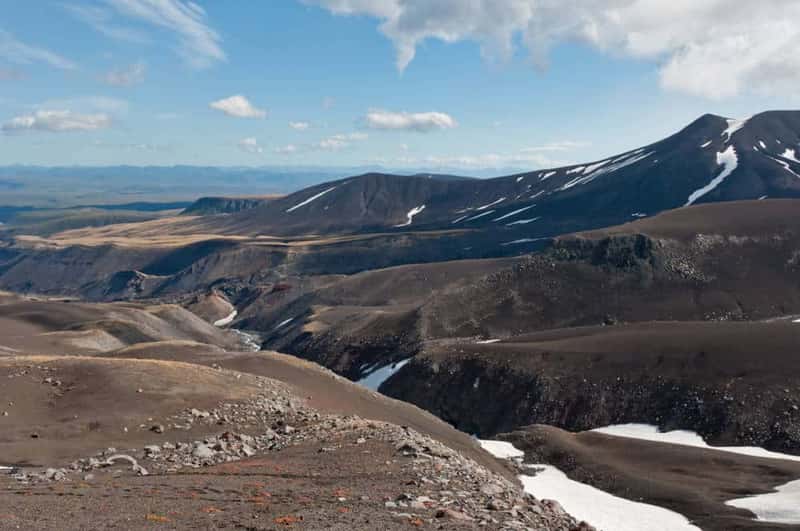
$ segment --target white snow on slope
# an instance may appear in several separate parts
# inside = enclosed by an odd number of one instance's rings
[[[519,220],[509,223],[505,226],[512,226],[517,225],[528,224],[536,221],[542,218],[540,217],[536,217],[534,218]]]
[[[782,158],[790,160],[797,163],[800,163],[800,161],[796,157],[796,153],[794,149],[786,149],[782,155],[781,156]]]
[[[520,459],[524,458],[524,452],[518,449],[511,443],[505,441],[483,440],[479,440],[481,447],[498,459]]]
[[[547,239],[548,238],[525,238],[512,241],[501,243],[501,246],[520,245],[520,244],[531,243]]]
[[[223,327],[228,325],[233,322],[233,320],[238,316],[238,311],[234,309],[231,314],[226,317],[221,319],[214,322],[214,326],[219,327]]]
[[[726,142],[731,140],[734,134],[743,128],[749,120],[749,118],[745,119],[727,119],[728,127],[723,132],[721,136],[726,138]]]
[[[466,220],[467,222],[471,221],[476,220],[485,216],[493,214],[496,210],[491,210],[487,211],[472,217]]]
[[[529,205],[531,206],[524,207],[511,212],[504,215],[493,220],[493,221],[497,222],[512,217],[528,210],[536,206],[537,205]]]
[[[286,213],[290,213],[316,200],[337,188],[338,187],[334,186],[323,191],[309,198],[286,210]]]
[[[738,157],[734,147],[730,146],[723,152],[719,152],[716,157],[718,165],[723,165],[724,167],[720,174],[716,177],[707,185],[693,192],[689,197],[685,206],[689,206],[705,195],[713,190],[727,178],[738,166]]]
[[[462,216],[453,221],[452,220],[452,224],[456,224],[466,219],[470,215],[466,215]]]
[[[531,195],[530,199],[534,199],[540,196],[546,192],[543,190],[536,193],[532,196]]]
[[[414,217],[424,211],[427,205],[422,205],[413,208],[406,214],[407,218],[406,223],[395,225],[395,227],[403,227],[411,225]]]
[[[578,185],[586,184],[603,175],[611,173],[632,165],[652,156],[655,152],[651,152],[644,154],[635,152],[615,160],[619,162],[612,161],[612,163],[604,166],[596,171],[577,177],[566,183],[558,189],[562,191]]]
[[[492,344],[497,343],[501,341],[501,339],[491,339],[487,340],[481,340],[476,342],[476,344]]]
[[[502,198],[488,204],[479,207],[475,210],[484,210],[500,203],[504,201],[505,201],[506,197],[502,197]]]
[[[563,507],[565,511],[577,519],[585,521],[599,529],[607,531],[639,531],[648,530],[671,531],[700,531],[698,527],[691,525],[687,519],[678,513],[656,506],[632,501],[618,497],[588,485],[570,479],[557,468],[547,465],[530,465],[531,470],[537,470],[534,475],[523,475],[519,477],[526,491],[539,499],[554,499]],[[484,449],[499,458],[520,459],[522,452],[507,443],[503,445],[493,441],[480,441]]]
[[[783,160],[765,154],[765,155],[779,164],[788,172],[792,174],[794,176],[798,178],[800,178],[800,174],[796,173],[790,166],[789,163]]]
[[[767,147],[764,141],[760,139],[759,144],[761,147],[761,148],[766,150],[767,148]]]
[[[519,183],[527,176],[519,176],[521,177],[517,177],[516,180],[517,183]]]
[[[294,318],[290,318],[283,321],[277,325],[274,329],[275,330],[281,329],[282,328],[290,323],[294,320]]]
[[[374,391],[377,391],[382,384],[407,364],[410,360],[410,358],[397,363],[385,366],[374,371],[369,374],[364,378],[358,381],[357,383]]]
[[[730,447],[714,447],[707,444],[701,436],[694,432],[683,430],[676,430],[668,432],[659,432],[658,427],[645,424],[624,424],[595,429],[595,432],[621,437],[688,446],[755,457],[796,461],[800,461],[800,456],[769,451],[759,447],[734,446]]]
[[[540,177],[540,181],[543,181],[548,179],[557,173],[557,171],[551,171],[544,174],[544,175]]]
[[[711,139],[700,146],[701,148],[705,148],[711,145],[712,143]]]
[[[567,171],[566,173],[569,174],[579,173],[583,173],[586,167],[584,166],[578,166]]]
[[[758,495],[727,501],[726,505],[748,510],[755,514],[757,520],[766,522],[795,525],[800,524],[800,479],[778,487],[776,492]]]

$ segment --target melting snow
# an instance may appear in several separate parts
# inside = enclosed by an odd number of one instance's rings
[[[761,140],[758,142],[762,149],[767,149],[767,147],[764,141],[762,140]]]
[[[513,240],[515,241],[506,242],[502,243],[501,246],[505,246],[516,245],[535,242],[547,239],[545,238],[522,238],[524,239]]]
[[[569,174],[578,173],[582,173],[585,169],[587,167],[583,166],[578,166],[567,171],[566,173]]]
[[[501,341],[501,339],[491,339],[487,340],[482,340],[475,342],[478,344],[492,344],[497,343]]]
[[[705,148],[711,145],[712,143],[711,139],[700,146],[701,148]]]
[[[759,200],[764,200],[768,198],[768,196],[766,195],[759,197]]]
[[[506,197],[503,197],[491,203],[482,206],[477,208],[476,210],[484,210],[500,203],[504,201],[505,201]]]
[[[707,444],[701,436],[694,432],[683,430],[677,430],[666,432],[660,432],[657,426],[642,424],[626,424],[603,427],[592,431],[620,437],[626,437],[636,439],[695,447],[710,450],[733,453],[754,457],[800,461],[800,456],[769,451],[759,447],[734,446],[730,447],[714,447]]]
[[[525,176],[521,176],[516,178],[516,182],[519,183],[525,178]]]
[[[575,186],[588,183],[603,175],[614,172],[639,162],[651,156],[656,152],[651,152],[644,154],[634,152],[624,158],[616,159],[621,161],[606,165],[600,169],[582,176],[573,179],[559,188],[559,191],[563,191]]]
[[[727,178],[738,166],[738,157],[734,147],[730,146],[723,152],[717,153],[717,164],[724,166],[723,171],[707,185],[697,190],[691,194],[685,206],[689,206],[705,195],[713,190]]]
[[[647,217],[647,214],[638,212],[636,213],[631,214],[632,217],[637,218],[642,218]]]
[[[797,163],[800,163],[800,161],[796,157],[796,153],[794,149],[786,149],[782,155],[781,156],[782,158],[790,160]]]
[[[556,171],[551,171],[547,173],[545,173],[541,178],[540,176],[540,181],[544,181],[553,176],[558,172]]]
[[[518,225],[532,223],[542,218],[540,217],[536,217],[534,218],[519,220],[509,223],[505,226],[509,226]]]
[[[796,173],[790,166],[789,163],[783,160],[767,155],[768,157],[776,162],[782,166],[786,171],[790,173],[794,176],[798,178],[800,178],[800,174]]]
[[[337,188],[334,186],[323,191],[286,210],[286,213],[290,213],[310,203],[332,191]]]
[[[749,119],[749,118],[741,120],[737,119],[727,119],[728,127],[723,132],[721,136],[726,137],[726,142],[731,140],[734,134],[740,130],[745,126]]]
[[[776,492],[758,495],[727,501],[726,505],[748,510],[755,514],[759,521],[784,524],[800,524],[800,479],[778,487]]]
[[[462,221],[468,217],[469,217],[469,215],[465,215],[463,216],[462,216],[453,221],[452,224],[456,224]]]
[[[698,527],[691,525],[687,519],[678,513],[657,506],[632,501],[618,497],[589,485],[572,480],[557,468],[547,465],[529,465],[532,470],[536,470],[535,475],[521,475],[520,479],[526,491],[539,499],[552,499],[558,501],[567,513],[579,520],[583,520],[599,529],[619,531],[640,531],[644,529],[657,529],[661,531],[699,531]],[[480,441],[483,448],[497,457],[503,459],[521,459],[525,454],[508,443],[503,444],[495,441]]]
[[[467,222],[475,220],[494,213],[496,211],[494,210],[490,210],[488,211],[487,211],[472,217],[466,220]]]
[[[290,318],[283,321],[277,325],[274,329],[275,330],[281,329],[282,328],[290,323],[294,320],[294,318]]]
[[[531,206],[524,207],[511,212],[504,215],[493,220],[493,221],[497,222],[514,216],[530,209],[536,206],[537,205],[529,205]]]
[[[406,215],[407,217],[407,222],[399,225],[395,225],[395,227],[402,227],[409,226],[412,224],[414,216],[419,214],[426,209],[426,205],[423,205],[412,208]]]
[[[382,367],[372,372],[362,379],[357,382],[357,383],[374,391],[377,391],[382,384],[407,364],[410,360],[410,358],[400,362]]]
[[[233,320],[238,316],[238,311],[234,309],[231,314],[224,318],[214,322],[214,326],[219,327],[223,327],[228,325],[233,322]]]

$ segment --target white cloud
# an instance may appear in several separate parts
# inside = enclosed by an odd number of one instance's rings
[[[218,62],[226,60],[226,55],[221,45],[221,36],[207,23],[207,15],[204,9],[194,2],[185,0],[104,0],[108,8],[93,6],[66,6],[69,11],[101,33],[114,39],[136,42],[146,42],[150,39],[145,33],[127,23],[119,23],[117,15],[140,24],[150,26],[172,32],[177,39],[176,52],[186,63],[195,68],[207,68]]]
[[[380,20],[380,30],[396,45],[398,69],[403,70],[412,61],[419,45],[429,38],[446,42],[471,41],[479,42],[484,57],[510,59],[517,42],[522,43],[537,66],[545,66],[550,48],[565,42],[581,42],[607,53],[652,61],[659,66],[660,81],[664,88],[711,98],[731,97],[749,90],[768,93],[794,92],[800,79],[800,56],[796,52],[800,43],[800,3],[795,0],[761,0],[757,6],[750,2],[730,0],[481,0],[432,2],[428,0],[304,0],[342,15],[366,15]]]
[[[365,119],[367,126],[374,129],[389,130],[402,130],[422,132],[426,132],[438,129],[449,129],[457,126],[457,122],[448,114],[439,112],[423,112],[419,113],[393,112],[381,110],[371,110],[367,114]]]
[[[241,95],[235,95],[230,97],[215,101],[209,104],[212,109],[219,110],[232,117],[245,118],[266,118],[267,112],[252,105],[248,99]]]
[[[253,137],[245,138],[238,142],[238,147],[243,151],[253,154],[258,154],[263,153],[263,149],[258,143],[257,139]]]
[[[117,98],[102,96],[89,96],[85,97],[80,97],[64,99],[53,99],[31,106],[34,110],[61,109],[69,109],[79,114],[91,114],[100,112],[119,115],[127,113],[129,109],[129,104],[126,100]]]
[[[527,153],[552,152],[560,152],[573,150],[575,149],[589,146],[590,144],[586,142],[570,141],[559,141],[537,146],[523,148],[520,152]]]
[[[146,69],[146,65],[142,62],[139,62],[122,69],[116,69],[106,73],[103,79],[109,85],[120,87],[127,87],[142,83],[144,81]]]
[[[328,137],[313,145],[312,147],[320,150],[329,151],[337,151],[351,146],[353,141],[358,141],[366,139],[366,136],[360,133],[353,133],[349,134],[339,134]]]
[[[310,123],[302,121],[297,121],[299,122],[289,122],[289,127],[297,131],[304,131],[310,128]]]
[[[76,68],[75,64],[67,59],[49,50],[42,48],[26,44],[18,40],[10,33],[0,30],[0,57],[10,62],[20,64],[43,63],[64,70],[72,70]]]
[[[96,114],[80,114],[65,110],[40,110],[30,114],[16,117],[2,125],[2,132],[9,134],[36,131],[57,132],[90,131],[107,128],[111,125],[113,119],[107,114],[102,113]]]
[[[279,154],[286,155],[290,155],[298,152],[298,147],[292,144],[284,146],[275,148],[274,151]]]

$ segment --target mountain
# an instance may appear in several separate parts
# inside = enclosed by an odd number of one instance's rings
[[[261,206],[279,196],[260,196],[258,197],[204,197],[197,200],[187,207],[182,213],[184,215],[204,215],[227,214],[247,210]]]
[[[767,198],[800,197],[800,111],[771,111],[741,121],[713,115],[702,116],[681,131],[661,141],[598,161],[490,179],[455,179],[432,175],[404,176],[372,173],[317,185],[229,219],[222,230],[233,233],[300,234],[323,234],[394,230],[492,229],[509,236],[511,242],[521,233],[531,239],[588,228],[613,225],[678,207],[710,202]]]

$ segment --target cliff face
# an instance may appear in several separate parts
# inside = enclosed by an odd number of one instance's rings
[[[194,215],[199,216],[234,213],[259,207],[264,205],[270,201],[270,198],[245,198],[223,197],[205,197],[197,200],[183,211],[182,215]]]

